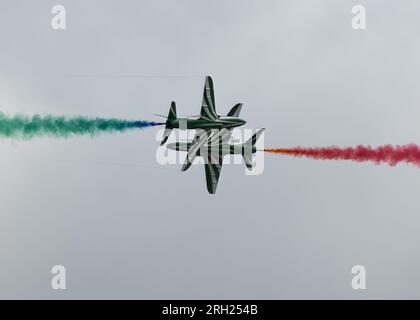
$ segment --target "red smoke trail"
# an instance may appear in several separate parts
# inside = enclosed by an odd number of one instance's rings
[[[332,146],[333,147],[310,148],[297,147],[295,148],[265,149],[263,151],[267,152],[291,155],[297,157],[306,157],[315,159],[330,160],[348,160],[360,162],[371,161],[377,164],[384,163],[394,166],[400,162],[404,162],[420,166],[420,147],[414,144],[407,144],[409,145],[396,146],[386,145],[375,148],[360,145],[356,147],[349,147],[343,148]]]

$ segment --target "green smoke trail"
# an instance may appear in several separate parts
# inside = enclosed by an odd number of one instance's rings
[[[32,116],[19,115],[9,116],[0,111],[0,138],[29,139],[36,137],[44,136],[65,138],[78,135],[87,135],[94,136],[100,133],[106,133],[123,132],[132,129],[136,129],[160,125],[161,123],[137,120],[133,121],[117,119],[90,118],[79,116],[75,117],[53,116],[49,115],[45,116],[36,115]]]

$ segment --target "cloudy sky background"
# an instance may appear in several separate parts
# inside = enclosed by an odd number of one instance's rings
[[[420,236],[420,169],[402,164],[394,168],[366,163],[319,161],[266,154],[264,175],[246,177],[243,166],[224,166],[216,196],[207,194],[203,168],[195,165],[186,173],[180,172],[180,165],[159,166],[155,160],[157,128],[121,134],[63,139],[40,138],[29,141],[0,140],[0,298],[172,298],[252,298],[274,299],[297,298],[419,298]],[[179,116],[199,113],[204,76],[213,76],[218,113],[225,114],[237,102],[244,103],[242,114],[248,128],[266,127],[265,142],[266,147],[403,144],[420,141],[419,28],[419,1],[346,1],[321,0],[137,1],[61,0],[67,11],[67,30],[54,32],[50,25],[54,1],[4,1],[0,4],[0,111],[8,113],[76,115],[155,120],[153,113],[166,114],[171,100],[176,100]],[[54,291],[51,287],[51,267],[57,263],[67,267],[67,291]],[[351,286],[351,267],[359,263],[367,268],[367,291],[354,291]],[[367,31],[356,31],[351,28],[351,7],[363,3],[367,10]]]

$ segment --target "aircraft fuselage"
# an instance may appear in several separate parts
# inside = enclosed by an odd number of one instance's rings
[[[252,154],[256,152],[256,147],[244,144],[237,144],[219,143],[215,142],[217,143],[203,145],[198,151],[197,154],[199,156],[204,154],[202,153],[210,154],[212,153],[222,155],[235,155],[233,154],[243,155],[248,152],[252,153]],[[192,142],[177,142],[175,143],[171,143],[167,145],[168,148],[177,151],[183,151],[188,152],[193,144]]]
[[[219,129],[228,128],[226,129],[242,126],[247,122],[242,119],[235,117],[221,117],[215,120],[211,120],[203,118],[179,118],[167,121],[166,124],[168,128],[172,129],[176,128],[187,129],[204,129],[202,130],[211,129]]]

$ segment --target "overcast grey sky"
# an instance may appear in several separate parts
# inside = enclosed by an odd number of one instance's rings
[[[155,161],[157,127],[121,134],[65,139],[38,138],[28,142],[0,140],[0,298],[256,298],[273,299],[296,298],[420,298],[419,254],[420,232],[420,169],[402,164],[394,168],[366,163],[320,161],[265,155],[265,174],[246,177],[243,166],[224,166],[216,195],[207,194],[203,168],[195,165],[187,172],[180,172],[180,165],[160,166]],[[247,120],[246,128],[266,127],[265,142],[266,147],[403,144],[420,141],[419,20],[419,1],[248,0],[208,1],[103,1],[60,0],[67,10],[67,30],[57,32],[50,27],[52,1],[2,1],[0,5],[0,111],[9,113],[79,115],[155,120],[153,113],[166,114],[171,100],[176,100],[179,116],[199,113],[204,77],[210,74],[214,80],[217,111],[224,115],[237,101],[244,104],[241,116]],[[51,266],[62,263],[67,270],[67,291],[51,290]],[[367,291],[351,289],[351,268],[358,263],[367,268]],[[353,31],[351,7],[363,3],[367,11],[367,30]]]

